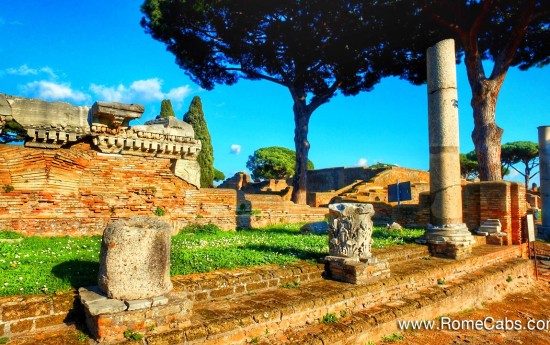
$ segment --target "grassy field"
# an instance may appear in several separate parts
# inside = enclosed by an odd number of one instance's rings
[[[286,264],[301,260],[315,260],[328,254],[327,235],[302,235],[299,231],[300,225],[281,225],[258,229],[221,232],[214,225],[185,227],[177,236],[172,237],[171,260],[171,275],[177,275],[210,271],[223,268],[227,269],[268,264]],[[25,237],[19,242],[8,242],[0,241],[0,296],[44,293],[48,294],[64,292],[77,287],[97,284],[101,236],[79,237],[65,237],[46,238],[38,237]],[[389,231],[383,228],[374,228],[374,247],[379,248],[411,242],[422,234],[424,230],[399,230]],[[12,239],[22,237],[12,232],[0,231],[0,239]]]

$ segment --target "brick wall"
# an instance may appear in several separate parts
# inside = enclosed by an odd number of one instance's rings
[[[138,215],[152,215],[158,207],[166,212],[162,218],[171,224],[174,232],[186,224],[197,223],[202,224],[211,222],[225,229],[234,229],[239,226],[245,227],[287,222],[315,221],[323,219],[327,209],[312,208],[285,201],[279,196],[250,195],[228,189],[197,189],[174,175],[170,170],[172,163],[170,159],[158,158],[153,159],[136,156],[103,154],[93,151],[87,144],[78,144],[69,149],[47,150],[0,144],[0,229],[11,229],[27,235],[78,235],[101,234],[109,220]],[[245,204],[248,212],[238,212],[241,204]],[[10,192],[6,185],[14,188]]]
[[[512,244],[520,244],[523,239],[523,232],[524,226],[523,221],[526,215],[527,205],[525,194],[525,187],[520,183],[504,181],[498,182],[481,182],[469,184],[463,187],[463,199],[464,221],[470,229],[477,228],[483,222],[488,219],[499,219],[502,226],[502,231],[508,234]]]
[[[502,181],[500,182],[480,182],[463,185],[462,192],[463,214],[463,221],[470,230],[478,228],[482,222],[488,219],[499,219],[502,225],[502,231],[507,233],[512,244],[519,244],[523,241],[524,221],[527,210],[527,204],[525,196],[525,187],[520,183]],[[419,205],[406,205],[394,206],[392,210],[392,220],[406,226],[426,226],[430,221],[430,198],[429,193],[420,193]]]

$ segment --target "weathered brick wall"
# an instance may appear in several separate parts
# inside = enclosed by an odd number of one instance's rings
[[[343,167],[334,168],[314,170],[308,171],[307,177],[308,181],[308,192],[325,192],[331,190],[337,190],[351,184],[357,180],[361,180],[368,181],[377,174],[385,170],[387,168],[374,169],[370,169],[366,167],[355,167],[351,168]]]
[[[471,184],[464,185],[462,189],[463,221],[469,229],[474,229],[480,226],[480,215],[480,183],[469,183]]]
[[[101,234],[109,220],[138,215],[153,215],[157,207],[165,211],[163,219],[170,223],[175,231],[185,225],[193,223],[214,223],[224,229],[234,229],[238,226],[253,226],[285,222],[297,222],[323,219],[326,210],[296,205],[288,201],[284,202],[280,196],[249,195],[229,189],[203,189],[199,190],[172,174],[170,159],[157,158],[153,159],[136,156],[100,154],[94,151],[84,144],[78,144],[69,149],[47,150],[0,144],[0,229],[10,229],[29,235],[78,235]],[[237,215],[241,203],[246,203],[248,210],[257,210],[252,214]]]
[[[519,244],[523,241],[524,221],[527,209],[527,203],[525,197],[525,187],[520,183],[502,181],[500,182],[480,182],[463,185],[462,191],[463,221],[470,230],[478,228],[482,222],[488,219],[499,219],[502,225],[502,231],[507,233],[512,244]],[[430,198],[429,193],[420,193],[419,205],[406,205],[394,206],[392,210],[392,220],[406,226],[426,226],[430,221]]]
[[[427,224],[430,223],[430,197],[429,192],[424,192],[419,194],[418,202],[419,203],[415,205],[411,204],[397,205],[393,206],[392,211],[392,221],[408,227],[426,227]]]

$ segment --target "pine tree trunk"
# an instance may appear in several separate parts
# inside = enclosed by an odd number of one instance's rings
[[[495,116],[496,103],[502,82],[485,79],[478,82],[473,91],[473,95],[471,103],[473,109],[474,125],[474,129],[472,133],[472,138],[474,143],[479,165],[479,177],[481,181],[498,181],[502,180],[501,164],[501,141],[503,130],[496,125]]]
[[[295,174],[293,178],[293,184],[292,201],[298,204],[307,204],[307,180],[308,156],[310,145],[308,139],[307,140],[309,121],[311,116],[311,112],[307,107],[304,100],[295,100],[293,108],[295,124],[295,134],[294,138],[296,153],[296,161]]]

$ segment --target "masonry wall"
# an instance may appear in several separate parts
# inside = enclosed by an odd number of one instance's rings
[[[504,181],[498,182],[482,182],[465,184],[462,188],[463,221],[470,230],[477,229],[486,219],[499,219],[502,226],[502,232],[507,232],[510,244],[521,244],[525,239],[523,234],[525,227],[524,222],[527,210],[527,204],[525,196],[525,187],[520,183]],[[421,193],[418,205],[408,205],[394,206],[392,210],[392,220],[403,225],[412,226],[426,226],[430,220],[430,200],[429,193]]]
[[[10,229],[28,235],[81,235],[100,234],[110,220],[137,215],[153,216],[156,209],[166,211],[161,218],[170,223],[175,232],[185,225],[193,223],[213,223],[224,229],[234,229],[239,226],[249,227],[286,222],[313,221],[323,219],[327,209],[312,208],[297,205],[278,196],[249,195],[229,189],[198,189],[174,175],[171,170],[172,163],[170,159],[158,158],[146,158],[138,156],[102,154],[92,150],[85,144],[79,144],[67,149],[48,150],[9,145],[0,145],[0,229]]]

